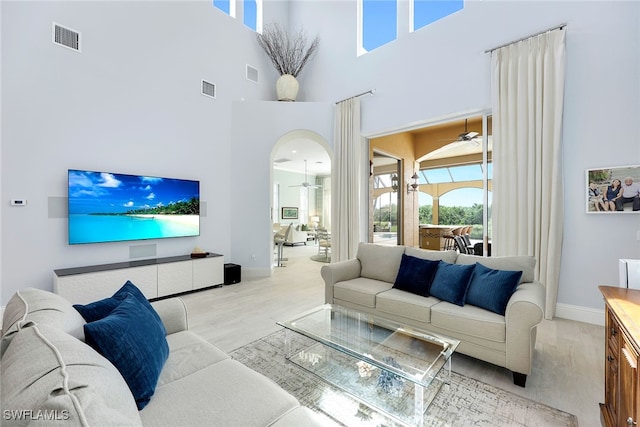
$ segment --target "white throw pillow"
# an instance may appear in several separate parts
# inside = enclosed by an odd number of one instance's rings
[[[35,419],[37,425],[58,423],[65,426],[85,425],[116,426],[134,426],[142,424],[134,399],[127,385],[117,369],[104,358],[84,343],[68,334],[47,325],[34,325],[21,329],[14,337],[2,358],[1,375],[3,421],[11,425],[26,425]]]
[[[3,317],[3,334],[0,349],[0,356],[4,353],[14,335],[23,327],[27,327],[33,323],[50,325],[63,331],[83,341],[84,337],[83,327],[86,322],[70,302],[55,293],[33,288],[28,288],[17,291],[7,303]]]

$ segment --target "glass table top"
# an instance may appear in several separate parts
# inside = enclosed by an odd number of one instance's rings
[[[327,304],[314,309],[286,321],[278,322],[279,325],[308,337],[320,343],[364,362],[363,367],[379,368],[397,375],[420,386],[428,387],[435,377],[445,365],[459,344],[458,340],[442,336],[417,328],[408,326],[374,315],[338,306]]]

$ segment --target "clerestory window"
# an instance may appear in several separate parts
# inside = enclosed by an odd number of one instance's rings
[[[464,8],[464,0],[414,0],[409,4],[412,6],[410,10],[411,19],[410,20],[411,26],[409,31],[412,32],[448,16]]]
[[[261,8],[262,4],[261,0],[243,0],[243,21],[244,25],[253,30],[259,32],[262,30],[261,25]]]
[[[224,12],[232,17],[235,17],[235,2],[230,0],[213,0],[213,6]]]
[[[234,18],[236,18],[237,13],[236,6],[236,1],[242,1],[240,12],[242,15],[242,21],[245,26],[257,32],[262,32],[262,6],[263,0],[212,0],[213,6],[221,11]]]
[[[410,33],[448,16],[464,8],[464,0],[408,0],[409,7],[399,7],[400,4],[406,5],[405,0],[358,0],[358,56],[382,46],[398,38],[398,34]]]

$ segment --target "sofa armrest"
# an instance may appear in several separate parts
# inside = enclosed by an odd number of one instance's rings
[[[325,282],[325,303],[329,304],[333,303],[333,287],[335,283],[360,277],[361,267],[360,261],[357,258],[325,265],[321,269],[321,275]]]
[[[521,283],[509,301],[506,310],[506,367],[512,371],[527,375],[531,372],[532,360],[536,335],[536,326],[543,320],[545,308],[545,292],[543,284],[539,282]]]
[[[293,227],[292,229],[287,239],[286,238],[286,243],[294,244],[297,243],[306,243],[307,241],[308,236],[307,231],[297,230]]]
[[[163,323],[167,332],[167,335],[186,330],[188,329],[188,320],[186,307],[182,299],[178,298],[170,298],[151,302],[152,307],[155,309]]]

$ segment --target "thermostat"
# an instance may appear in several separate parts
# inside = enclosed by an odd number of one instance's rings
[[[14,206],[23,206],[27,204],[27,200],[25,199],[11,199],[11,205]]]

